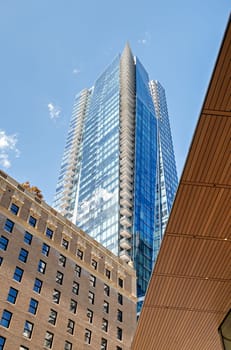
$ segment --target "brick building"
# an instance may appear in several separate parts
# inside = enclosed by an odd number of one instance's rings
[[[83,232],[40,199],[26,190],[14,180],[0,171],[0,350],[34,350],[44,349],[67,350],[97,349],[102,350],[129,350],[136,325],[136,276],[133,269]]]

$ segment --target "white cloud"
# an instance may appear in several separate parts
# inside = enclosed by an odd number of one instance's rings
[[[18,141],[17,135],[15,134],[11,135],[7,135],[5,131],[1,130],[0,131],[0,165],[4,167],[4,168],[8,168],[11,166],[10,155],[11,153],[15,154],[13,155],[18,158],[20,156],[20,152],[17,148],[16,145]]]
[[[72,72],[72,73],[76,75],[80,73],[80,70],[78,68],[74,68]]]
[[[151,39],[151,36],[149,32],[145,32],[143,38],[139,39],[138,42],[138,43],[142,45],[146,45],[150,43]]]
[[[50,102],[47,107],[48,107],[49,115],[50,115],[50,119],[55,120],[59,118],[61,114],[61,108],[57,106],[56,106],[52,103]]]

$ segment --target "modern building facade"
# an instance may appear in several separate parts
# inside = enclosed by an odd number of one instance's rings
[[[99,77],[92,88],[83,90],[76,96],[55,196],[54,207],[74,223],[126,262],[133,261],[137,274],[137,291],[139,299],[142,302],[158,251],[177,186],[177,176],[166,101],[164,90],[158,82],[150,80],[148,74],[137,57],[133,56],[130,47],[126,45],[122,55],[118,55]]]
[[[78,228],[33,194],[27,191],[19,184],[4,173],[0,171],[0,279],[1,283],[0,294],[0,350],[7,350],[17,349],[24,350],[54,349],[59,350],[82,350],[86,349],[103,350],[129,350],[136,325],[136,275],[134,269],[113,254]]]

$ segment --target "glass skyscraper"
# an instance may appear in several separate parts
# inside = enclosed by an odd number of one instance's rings
[[[163,88],[158,81],[150,81],[148,74],[138,58],[133,56],[130,47],[126,45],[122,55],[118,55],[99,77],[92,88],[83,90],[76,96],[56,190],[54,205],[56,209],[115,254],[120,256],[126,263],[133,262],[137,275],[137,291],[139,300],[138,309],[142,302],[156,258],[177,187],[177,175],[165,93]]]

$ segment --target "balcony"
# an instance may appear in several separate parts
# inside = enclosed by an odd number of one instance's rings
[[[122,250],[120,253],[120,257],[123,261],[128,262],[132,259],[130,257],[126,250]]]
[[[125,238],[131,238],[132,236],[131,231],[130,233],[129,229],[127,229],[123,227],[120,229],[120,235]]]
[[[120,246],[122,249],[129,250],[131,249],[131,245],[127,238],[122,238],[120,241]]]
[[[131,227],[132,225],[132,221],[128,218],[126,216],[122,216],[124,217],[121,217],[120,222],[121,225],[127,227]]]
[[[132,215],[132,213],[131,208],[125,206],[120,208],[120,213],[124,216],[126,216],[131,217]]]

